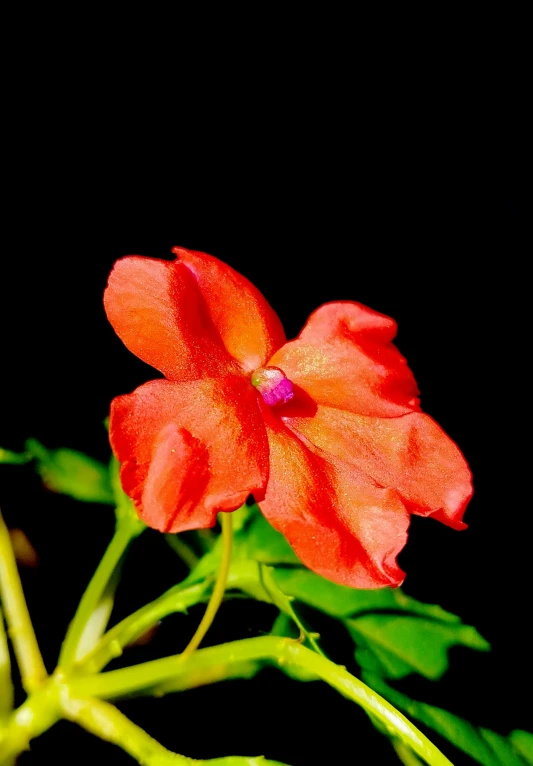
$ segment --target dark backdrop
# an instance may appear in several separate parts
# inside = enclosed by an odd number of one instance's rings
[[[102,151],[88,130],[77,140],[55,138],[51,143],[26,141],[10,187],[0,275],[2,294],[0,444],[18,450],[29,435],[51,447],[70,446],[107,460],[108,450],[103,422],[111,399],[150,378],[152,371],[127,352],[106,322],[101,295],[114,260],[131,253],[167,258],[173,244],[211,252],[250,278],[268,298],[292,337],[314,308],[327,301],[353,298],[399,321],[398,345],[413,368],[422,393],[422,405],[460,445],[473,469],[476,493],[467,513],[468,530],[458,533],[430,520],[414,518],[408,544],[399,561],[407,573],[405,591],[459,614],[494,645],[491,655],[452,650],[452,669],[440,684],[409,681],[403,688],[501,733],[531,724],[519,698],[529,669],[527,627],[531,535],[525,459],[528,381],[523,298],[529,217],[522,189],[502,152],[496,177],[493,163],[471,166],[468,151],[442,145],[379,147],[337,151],[335,139],[321,145],[292,136],[279,147],[266,140],[236,150],[220,143],[191,148],[176,136],[176,150],[159,155],[156,145],[140,163],[134,142],[124,145],[119,134]],[[336,752],[355,762],[395,762],[391,752],[356,707],[318,684],[299,685],[270,670],[252,682],[236,682],[158,700],[124,702],[123,709],[171,748],[193,757],[260,753],[299,766],[323,765]],[[40,554],[40,568],[24,572],[24,582],[48,666],[53,668],[60,640],[85,585],[113,531],[110,511],[48,494],[26,468],[4,468],[0,478],[0,502],[9,524],[23,527]],[[133,549],[116,602],[119,616],[157,594],[183,571],[155,534],[145,537]],[[35,742],[20,763],[72,763],[80,746],[89,758],[111,757],[110,747],[64,723]],[[266,607],[224,605],[209,640],[254,635],[268,629],[274,615]],[[151,645],[131,652],[139,660],[182,648],[202,610],[168,621]],[[333,633],[325,645],[332,656],[350,665],[350,646],[342,634]],[[116,750],[114,764],[131,762]],[[359,758],[374,746],[373,755]]]

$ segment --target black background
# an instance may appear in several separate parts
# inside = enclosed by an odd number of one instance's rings
[[[261,110],[232,112],[230,125],[212,108],[207,123],[190,114],[172,123],[164,114],[152,113],[153,120],[171,130],[166,148],[133,127],[139,108],[106,120],[104,108],[96,119],[78,102],[43,133],[22,123],[12,151],[1,270],[1,371],[0,444],[18,451],[30,435],[51,447],[70,446],[106,460],[109,454],[103,424],[111,399],[152,377],[153,372],[125,350],[105,319],[101,295],[114,260],[131,253],[167,258],[173,244],[206,251],[229,263],[257,285],[280,315],[289,337],[296,335],[311,311],[326,301],[351,298],[394,317],[399,323],[398,345],[408,359],[421,389],[422,405],[460,445],[474,472],[475,495],[465,518],[470,528],[460,534],[430,520],[414,518],[407,547],[400,558],[408,594],[439,604],[476,626],[493,647],[491,654],[452,650],[452,668],[439,685],[417,679],[405,682],[403,689],[504,734],[531,724],[521,696],[531,670],[527,621],[531,538],[527,455],[530,381],[524,289],[530,252],[526,230],[532,223],[520,173],[521,154],[507,137],[495,142],[455,122],[438,132],[430,118],[399,134],[397,112],[392,108],[387,122],[365,128],[338,111],[318,123],[312,107],[299,123],[288,124]],[[129,701],[121,707],[167,746],[195,758],[261,753],[298,766],[324,764],[337,755],[361,763],[394,763],[394,755],[356,707],[318,684],[299,685],[270,670],[251,682],[236,682],[159,700]],[[49,668],[53,669],[63,632],[112,532],[113,521],[108,508],[80,504],[45,492],[29,469],[5,467],[0,479],[0,502],[9,525],[23,527],[41,557],[39,569],[22,572],[35,625]],[[133,548],[117,599],[118,618],[158,594],[184,572],[157,535],[146,535]],[[36,740],[21,764],[70,763],[80,754],[130,764],[128,757],[65,723]],[[267,608],[239,603],[224,605],[207,643],[267,632],[274,615]],[[126,660],[138,661],[182,649],[200,617],[201,609],[166,622],[151,646],[132,650]],[[351,666],[350,646],[345,636],[316,619],[331,657]]]

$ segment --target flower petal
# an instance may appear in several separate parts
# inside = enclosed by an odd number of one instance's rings
[[[230,354],[239,362],[243,370],[250,373],[262,366],[285,341],[284,330],[278,317],[261,293],[244,277],[226,264],[207,254],[176,247],[172,249],[178,258],[178,262],[186,265],[194,275],[208,308],[210,316]]]
[[[285,536],[303,563],[314,571],[335,582],[358,588],[372,588],[401,585],[404,574],[396,562],[396,556],[406,543],[409,515],[396,492],[376,487],[366,476],[350,465],[334,457],[326,459],[309,444],[300,439],[273,415],[265,413],[270,447],[270,475],[265,498],[260,504],[261,509],[271,524]]]
[[[128,349],[144,361],[159,370],[169,379],[180,380],[194,380],[203,377],[216,377],[227,374],[233,363],[211,319],[195,278],[185,264],[135,256],[129,256],[117,261],[110,275],[107,288],[104,294],[104,303],[107,315],[113,327]]]
[[[149,525],[159,530],[175,532],[214,525],[217,511],[232,511],[241,506],[250,494],[262,499],[268,475],[268,445],[265,428],[257,402],[258,396],[247,380],[237,376],[179,383],[163,380],[150,381],[128,395],[118,397],[112,402],[110,420],[110,438],[113,450],[121,464],[121,479],[124,490],[134,500],[140,517]]]
[[[205,445],[186,430],[178,427],[175,423],[170,423],[159,432],[153,444],[152,455],[141,496],[142,518],[147,525],[167,531],[172,530],[178,520],[180,531],[188,527],[188,521],[192,518],[194,528],[196,519],[194,513],[201,501],[209,482],[209,453]],[[162,517],[162,508],[174,509],[172,514],[165,512]]]
[[[472,493],[471,473],[459,448],[427,414],[413,413],[396,418],[376,418],[361,416],[334,408],[319,406],[313,417],[286,418],[287,424],[321,450],[349,462],[380,486],[398,490],[409,511],[419,515],[431,516],[456,529],[465,529],[462,517]]]
[[[271,358],[267,365],[280,368],[291,381],[299,386],[318,403],[347,410],[361,414],[382,417],[394,417],[419,409],[418,390],[413,376],[404,358],[391,342],[396,333],[396,322],[358,303],[340,302],[323,305],[313,313],[297,339],[288,343]]]

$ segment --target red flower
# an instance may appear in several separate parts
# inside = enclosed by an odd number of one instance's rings
[[[415,379],[392,341],[396,332],[396,322],[355,302],[329,303],[314,311],[298,338],[287,343],[279,319],[256,287],[228,266],[208,255],[175,247],[176,261],[170,262],[134,256],[116,262],[104,298],[109,320],[129,350],[162,372],[166,378],[145,383],[131,394],[117,397],[111,405],[110,434],[112,448],[122,465],[121,481],[145,523],[159,530],[175,532],[214,525],[216,512],[236,510],[252,493],[269,522],[284,534],[307,567],[337,582],[361,588],[400,584],[404,577],[395,560],[405,543],[410,513],[431,516],[459,530],[465,527],[461,519],[472,491],[469,468],[457,447],[431,418],[420,411]]]

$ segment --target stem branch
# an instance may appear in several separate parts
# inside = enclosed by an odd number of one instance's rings
[[[182,661],[191,656],[200,644],[210,627],[222,602],[226,586],[231,561],[232,545],[232,522],[231,513],[221,513],[220,517],[222,529],[222,553],[220,566],[216,582],[205,612],[201,621],[195,633],[187,646],[181,655]]]
[[[349,699],[357,703],[381,722],[389,733],[407,745],[431,766],[452,766],[450,762],[425,735],[383,698],[361,681],[333,662],[293,640],[269,636],[242,640],[200,650],[183,662],[183,654],[162,659],[92,677],[73,679],[71,683],[72,693],[76,696],[92,696],[112,698],[139,693],[179,681],[213,666],[226,667],[229,677],[233,664],[265,660],[282,667],[289,666],[304,670],[327,683]]]
[[[18,755],[23,751],[28,749],[31,739],[39,736],[46,731],[60,719],[61,715],[59,702],[61,691],[61,683],[57,683],[57,678],[51,677],[38,689],[33,691],[19,708],[15,710],[5,722],[5,727],[0,730],[0,765],[13,763]]]
[[[157,599],[141,608],[124,619],[104,634],[96,645],[77,665],[77,672],[86,674],[97,673],[111,660],[121,655],[125,646],[134,641],[160,620],[169,615],[178,612],[184,612],[191,606],[202,600],[210,583],[205,581],[188,587],[176,586],[172,588]]]
[[[199,763],[188,758],[170,752],[138,726],[131,721],[114,706],[101,700],[68,698],[63,700],[62,709],[66,718],[77,723],[85,729],[95,735],[122,748],[138,761],[141,766],[164,766],[168,764],[174,766],[192,766]]]
[[[29,693],[39,687],[47,679],[47,674],[34,631],[24,595],[7,527],[0,512],[0,595],[4,608],[8,630],[19,666],[24,689]]]
[[[114,535],[89,584],[80,602],[74,617],[70,624],[60,653],[59,664],[63,670],[71,667],[83,654],[82,637],[83,644],[87,644],[87,638],[84,634],[85,629],[98,606],[109,582],[124,553],[132,540],[144,529],[127,517],[118,521]],[[91,636],[93,645],[99,639],[100,635]]]

